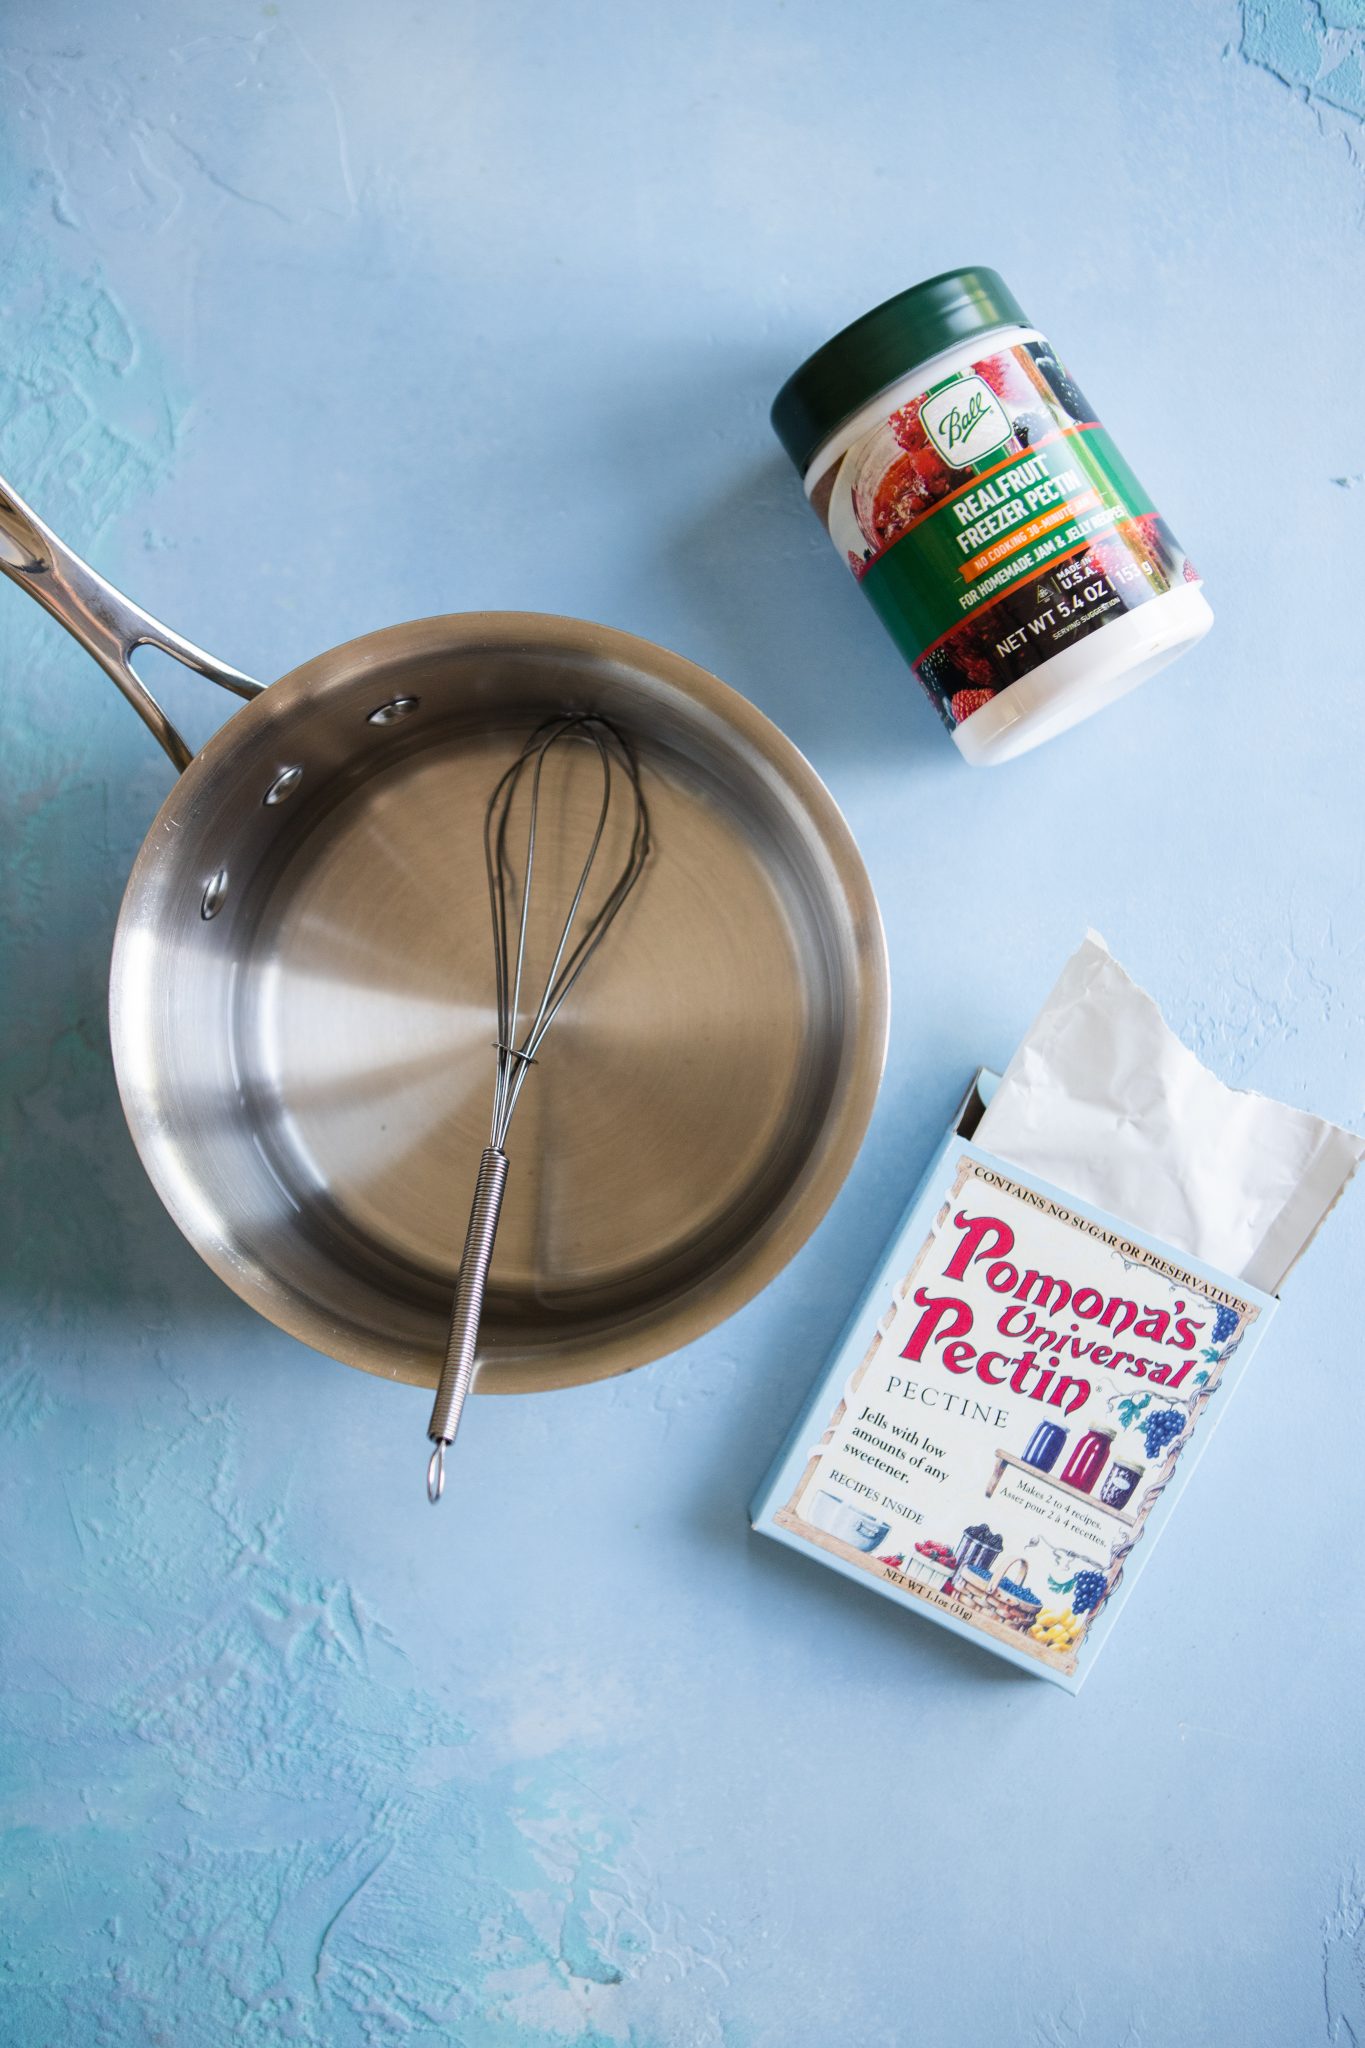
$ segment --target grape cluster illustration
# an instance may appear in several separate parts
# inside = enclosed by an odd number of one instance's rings
[[[1106,1583],[1104,1575],[1100,1571],[1086,1570],[1078,1573],[1075,1580],[1072,1595],[1072,1611],[1077,1616],[1087,1613],[1098,1606],[1105,1593]]]
[[[1162,1455],[1167,1445],[1182,1432],[1185,1425],[1185,1418],[1177,1409],[1168,1408],[1157,1410],[1146,1418],[1142,1425],[1143,1435],[1148,1457],[1155,1460]]]
[[[1214,1346],[1223,1344],[1231,1335],[1236,1328],[1239,1320],[1238,1311],[1230,1306],[1220,1305],[1217,1307],[1212,1339]]]

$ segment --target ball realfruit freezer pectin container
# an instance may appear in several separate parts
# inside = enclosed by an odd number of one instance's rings
[[[970,764],[1001,763],[1062,732],[1140,683],[1201,639],[1213,619],[1198,573],[1055,351],[992,269],[945,272],[886,301],[824,344],[784,385],[771,408],[774,429],[801,474],[810,501]]]

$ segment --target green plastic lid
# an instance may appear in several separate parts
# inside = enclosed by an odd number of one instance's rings
[[[946,348],[1004,324],[1029,325],[1017,301],[994,270],[976,267],[945,272],[896,295],[849,325],[804,362],[779,391],[770,412],[774,430],[798,470],[803,473],[818,448],[841,423],[882,390]]]

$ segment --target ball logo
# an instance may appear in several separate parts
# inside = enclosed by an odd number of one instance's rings
[[[995,394],[979,376],[968,375],[924,399],[919,417],[929,439],[946,463],[955,468],[967,467],[1005,444],[1012,435],[1011,423]]]

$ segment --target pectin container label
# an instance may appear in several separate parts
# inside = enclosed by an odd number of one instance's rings
[[[1027,1185],[963,1155],[929,1234],[908,1272],[887,1270],[875,1334],[861,1358],[843,1360],[838,1398],[832,1384],[809,1415],[811,1453],[773,1515],[777,1526],[1064,1677],[1074,1674],[1091,1626],[1115,1590],[1149,1518],[1201,1428],[1235,1353],[1261,1312],[1256,1304]]]
[[[1037,341],[993,353],[905,402],[854,443],[808,487],[812,503],[950,730],[1020,677],[1108,623],[1180,584],[1200,580],[1123,457],[1047,343]]]

